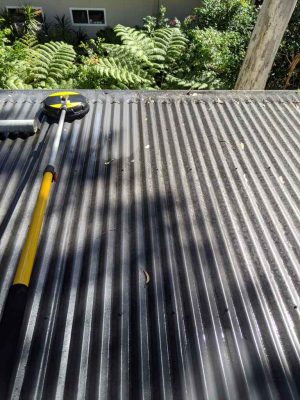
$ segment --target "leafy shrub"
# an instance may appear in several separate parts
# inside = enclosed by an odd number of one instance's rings
[[[213,28],[208,28],[204,30],[194,29],[189,33],[190,41],[189,51],[187,52],[184,60],[186,75],[189,79],[201,80],[207,83],[211,89],[215,88],[230,89],[234,84],[239,72],[240,66],[244,58],[246,51],[245,41],[238,32],[228,31],[221,32]]]
[[[186,18],[183,25],[185,30],[198,28],[201,29],[213,28],[219,31],[233,31],[241,33],[243,35],[249,35],[253,28],[256,16],[254,4],[252,0],[203,0],[201,5],[202,6],[194,9],[192,15]]]
[[[11,31],[7,28],[0,31],[0,87],[8,89],[27,88],[26,84],[23,81],[20,77],[24,74],[27,68],[27,51],[22,44],[18,42],[12,45],[10,41]]]
[[[154,16],[148,16],[144,18],[143,19],[143,25],[142,29],[149,35],[151,36],[157,29],[173,27],[180,28],[181,24],[179,20],[175,17],[174,18],[170,18],[166,17],[166,11],[167,11],[166,7],[162,5],[159,9],[158,15],[156,17]]]
[[[256,14],[255,8],[251,0],[203,0],[201,7],[195,8],[191,16],[187,17],[183,24],[183,29],[189,40],[189,45],[188,50],[181,61],[184,69],[185,75],[189,80],[193,80],[205,82],[210,89],[229,89],[233,88],[239,72],[240,67],[244,58],[252,30],[254,26]]]
[[[42,22],[39,20],[41,16],[41,10],[35,9],[29,5],[25,5],[20,8],[20,22],[15,22],[11,14],[6,10],[2,10],[1,17],[0,28],[7,28],[10,30],[11,38],[16,39],[20,38],[27,34],[33,35],[37,33],[42,30],[43,26]]]

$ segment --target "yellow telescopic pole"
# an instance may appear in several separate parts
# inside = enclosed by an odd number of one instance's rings
[[[39,192],[26,238],[21,254],[14,278],[13,285],[22,285],[29,286],[32,271],[35,258],[45,211],[49,196],[52,182],[55,178],[55,162],[61,137],[66,113],[66,109],[63,104],[60,118],[48,165],[45,169]]]
[[[27,235],[21,254],[20,258],[14,278],[13,285],[21,284],[29,286],[30,280],[38,244],[41,229],[45,212],[46,207],[50,192],[51,186],[53,179],[53,174],[50,172],[45,172],[43,178],[36,203]]]
[[[61,106],[60,118],[53,145],[49,162],[45,170],[30,224],[17,267],[14,279],[6,300],[0,324],[0,399],[7,398],[9,383],[16,356],[15,351],[16,350],[26,304],[28,291],[41,230],[52,183],[56,179],[55,163],[67,110],[66,103],[65,99]]]
[[[26,305],[29,287],[40,235],[43,223],[46,208],[50,193],[52,182],[56,180],[55,164],[61,138],[63,127],[65,121],[70,122],[81,119],[89,112],[89,105],[85,97],[76,92],[57,92],[49,95],[43,102],[43,110],[49,119],[49,121],[57,121],[59,116],[59,121],[53,144],[49,161],[44,173],[31,221],[17,267],[12,286],[10,287],[4,307],[0,324],[0,400],[8,398],[10,381],[17,357],[16,351]]]

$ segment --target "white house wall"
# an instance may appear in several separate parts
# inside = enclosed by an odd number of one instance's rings
[[[9,1],[0,0],[0,8],[4,8],[7,6],[21,6],[29,3],[33,6],[42,7],[44,13],[49,22],[57,15],[61,16],[65,15],[71,19],[70,8],[104,8],[106,11],[106,26],[114,26],[118,23],[131,26],[142,24],[142,18],[148,15],[154,15],[160,7],[158,6],[162,3],[167,7],[167,13],[169,17],[176,17],[182,20],[191,13],[192,9],[199,5],[199,0],[166,0],[163,2],[156,0],[143,1],[141,0],[121,0],[117,1],[107,0],[80,0],[60,1],[38,0],[31,2],[23,2],[19,0],[7,0]],[[81,26],[85,30],[91,35],[95,34],[102,27],[98,25],[92,26]],[[75,24],[74,29],[79,28],[79,25]]]

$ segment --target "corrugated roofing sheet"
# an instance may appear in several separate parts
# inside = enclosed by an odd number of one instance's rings
[[[12,398],[33,399],[221,399],[300,399],[300,297],[299,199],[300,163],[300,98],[296,92],[204,92],[200,93],[164,92],[104,92],[86,91],[92,109],[84,120],[66,124],[59,155],[60,178],[52,192],[36,261],[28,306],[19,345],[19,360],[11,388]],[[0,304],[2,308],[11,281],[33,208],[43,170],[47,162],[55,128],[44,123],[40,134],[24,140],[0,142],[0,234]],[[1,92],[0,97],[0,118],[11,117],[23,118],[33,116],[46,92]]]

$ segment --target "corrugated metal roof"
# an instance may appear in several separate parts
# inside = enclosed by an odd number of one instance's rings
[[[12,398],[33,399],[270,399],[300,399],[299,290],[300,286],[299,210],[300,150],[300,98],[296,92],[168,92],[105,92],[85,91],[92,109],[84,120],[66,124],[59,156],[60,181],[53,188],[36,261],[28,306],[19,345],[19,361],[11,387]],[[0,218],[1,223],[0,266],[0,304],[2,308],[12,278],[37,194],[41,175],[47,161],[55,127],[44,123],[41,133],[26,140],[0,142]],[[24,118],[34,115],[46,92],[1,92],[0,97],[0,117]]]

